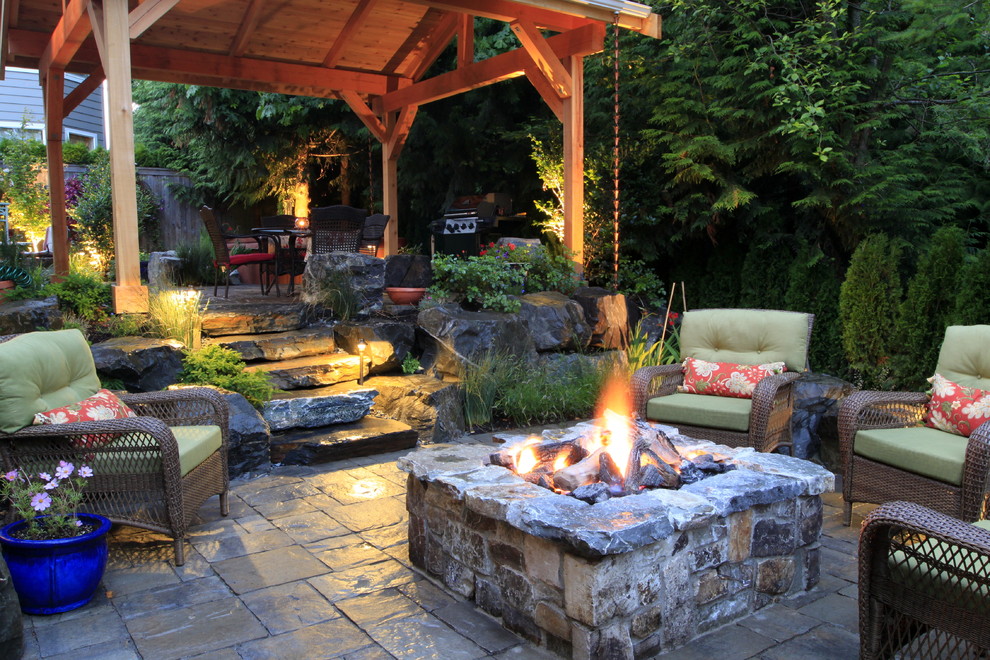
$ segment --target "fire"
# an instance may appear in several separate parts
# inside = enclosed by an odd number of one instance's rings
[[[554,473],[555,472],[564,468],[569,465],[568,456],[568,452],[561,452],[554,461],[552,469]]]
[[[632,413],[632,404],[627,383],[621,376],[615,375],[608,380],[599,401],[597,416],[603,420],[603,427],[599,432],[599,442],[611,456],[623,477],[627,476],[629,457],[633,447],[633,440],[630,427],[630,420]]]
[[[525,474],[533,470],[533,469],[538,463],[538,459],[534,450],[532,447],[525,447],[518,455],[516,463],[516,471],[520,474]]]

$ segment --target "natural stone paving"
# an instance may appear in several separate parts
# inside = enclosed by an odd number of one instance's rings
[[[508,631],[464,599],[450,595],[412,567],[409,561],[404,500],[406,475],[394,465],[403,452],[338,461],[320,466],[276,468],[271,474],[232,483],[229,518],[220,517],[216,499],[207,502],[191,532],[184,567],[172,566],[172,541],[160,535],[122,526],[113,532],[110,560],[101,591],[87,607],[52,617],[26,616],[26,659],[66,657],[107,660],[193,658],[219,660],[282,658],[335,658],[373,660],[396,658],[449,660],[485,658],[543,660],[553,657]],[[841,525],[841,494],[825,495],[820,584],[810,592],[769,606],[732,625],[722,627],[661,658],[668,660],[820,659],[851,658],[858,654],[856,553],[859,524],[870,506],[856,506],[852,528]],[[462,437],[461,443],[488,442],[491,436]]]

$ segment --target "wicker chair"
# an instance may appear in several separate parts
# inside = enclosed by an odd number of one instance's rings
[[[276,288],[276,295],[280,295],[277,274],[278,267],[277,252],[268,250],[267,237],[262,234],[231,234],[223,233],[211,207],[203,206],[200,210],[200,214],[212,243],[215,255],[214,265],[216,269],[214,296],[217,295],[219,277],[223,275],[225,282],[225,298],[229,296],[230,272],[240,266],[250,264],[259,264],[262,272],[261,285],[261,294],[266,295],[274,284]],[[230,255],[227,246],[227,239],[250,238],[258,243],[259,252]]]
[[[914,503],[892,502],[877,508],[867,516],[860,538],[859,555],[859,599],[861,660],[877,660],[885,658],[987,658],[990,653],[990,520],[969,524]]]
[[[375,257],[383,240],[385,229],[390,219],[390,215],[378,214],[374,214],[367,217],[364,222],[361,236],[360,253]]]
[[[967,522],[979,520],[986,511],[990,457],[990,423],[981,425],[967,438],[921,425],[929,395],[924,393],[861,391],[851,395],[842,402],[839,412],[839,446],[843,467],[844,522],[850,525],[853,502],[881,503],[898,500],[913,501]],[[947,329],[935,371],[961,385],[990,389],[990,363],[990,326],[952,326]]]
[[[95,475],[88,480],[81,510],[101,514],[113,521],[167,534],[174,539],[175,565],[184,564],[184,538],[202,503],[214,495],[219,495],[221,515],[228,514],[228,405],[222,396],[210,388],[189,388],[172,391],[124,395],[119,397],[140,416],[131,418],[32,426],[35,413],[77,402],[98,391],[100,384],[88,344],[78,329],[0,337],[0,463],[4,472],[18,468],[31,473],[52,468],[61,460],[92,466]]]
[[[311,209],[310,220],[310,229],[312,233],[312,254],[325,254],[333,252],[359,252],[362,232],[367,214],[365,210],[346,206],[337,205]]]
[[[790,423],[793,407],[792,383],[807,366],[807,352],[814,320],[814,315],[787,311],[739,309],[707,309],[685,312],[680,331],[681,356],[711,361],[751,364],[784,361],[790,371],[764,377],[756,387],[752,399],[738,399],[677,392],[677,387],[683,383],[682,367],[678,364],[640,368],[630,379],[634,408],[642,417],[674,425],[684,434],[732,446],[752,447],[759,451],[768,452],[791,445]],[[724,407],[721,415],[715,411]]]

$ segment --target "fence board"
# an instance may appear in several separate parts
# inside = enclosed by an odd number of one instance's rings
[[[168,250],[175,249],[178,245],[197,242],[202,224],[197,208],[176,199],[169,187],[186,186],[190,183],[188,177],[179,174],[173,170],[157,168],[141,168],[137,169],[138,177],[152,193],[161,206],[161,210],[159,214],[162,249]]]

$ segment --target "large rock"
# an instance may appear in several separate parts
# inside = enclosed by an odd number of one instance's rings
[[[612,349],[625,349],[628,344],[629,329],[628,324],[628,313],[624,296],[598,287],[580,287],[572,296],[583,308],[587,321],[592,327],[591,346]]]
[[[214,299],[203,315],[202,331],[205,335],[213,337],[219,336],[282,332],[300,329],[308,324],[308,312],[304,304],[289,304],[269,303],[246,306],[242,303],[219,302]]]
[[[270,428],[260,412],[256,409],[241,395],[237,393],[222,391],[229,405],[229,426],[228,471],[231,478],[252,472],[267,471],[270,467]]]
[[[856,389],[851,383],[829,375],[809,372],[803,374],[793,383],[794,405],[791,423],[794,456],[805,459],[819,457],[826,467],[836,472],[841,471],[841,458],[838,451],[838,430],[837,426],[838,410],[842,400]]]
[[[206,343],[220,345],[238,352],[244,360],[282,360],[336,352],[334,328],[318,326],[278,333],[268,333],[253,335],[233,335],[210,339]]]
[[[541,292],[523,295],[521,299],[522,305],[519,314],[526,324],[532,337],[537,351],[557,351],[578,350],[587,345],[591,335],[591,327],[587,324],[581,304],[558,292]]]
[[[358,343],[363,340],[366,345],[364,355],[371,360],[370,373],[375,374],[398,370],[415,343],[416,330],[415,323],[380,319],[373,319],[363,323],[353,322],[338,324],[335,328],[337,345],[343,350],[351,354],[358,354]]]
[[[439,380],[429,376],[417,374],[400,376],[376,376],[365,383],[379,392],[372,409],[374,414],[407,423],[419,433],[420,444],[445,442],[461,437],[465,428],[461,398],[457,384]]]
[[[53,296],[43,300],[4,301],[0,298],[0,335],[18,334],[30,332],[40,329],[53,329],[61,326],[61,315],[56,298]]]
[[[345,389],[331,387],[280,394],[263,405],[262,414],[272,431],[280,431],[293,428],[310,428],[355,422],[367,415],[378,392],[369,388],[353,389],[349,387]]]
[[[394,255],[386,258],[385,271],[385,287],[425,288],[432,284],[432,273],[431,258],[427,255]]]
[[[179,281],[179,274],[182,262],[174,250],[160,252],[153,252],[149,255],[147,276],[150,288],[165,288],[176,285]]]
[[[91,348],[97,371],[103,378],[120,380],[127,390],[134,392],[157,391],[177,382],[177,377],[182,368],[182,351],[185,347],[179,340],[138,337],[117,337],[95,344]]]
[[[355,316],[365,316],[381,310],[385,284],[385,260],[358,253],[337,252],[328,254],[313,254],[308,257],[303,279],[301,298],[304,303],[325,305],[327,289],[343,285],[349,287],[356,299]]]
[[[246,367],[247,371],[261,371],[267,373],[273,386],[279,389],[288,390],[311,387],[317,387],[358,380],[362,374],[361,361],[358,356],[341,353],[313,356],[277,361],[256,363]],[[366,356],[363,360],[363,374],[367,375],[370,361]]]
[[[309,465],[348,458],[413,448],[417,442],[417,433],[406,424],[392,420],[367,417],[353,423],[294,432],[273,437],[272,450],[272,461],[286,465]]]
[[[520,315],[487,311],[475,312],[467,311],[454,304],[448,304],[421,311],[418,316],[418,325],[428,337],[422,363],[430,366],[439,374],[458,376],[464,364],[481,360],[488,352],[518,356],[530,361],[536,359],[536,348],[526,323]]]

